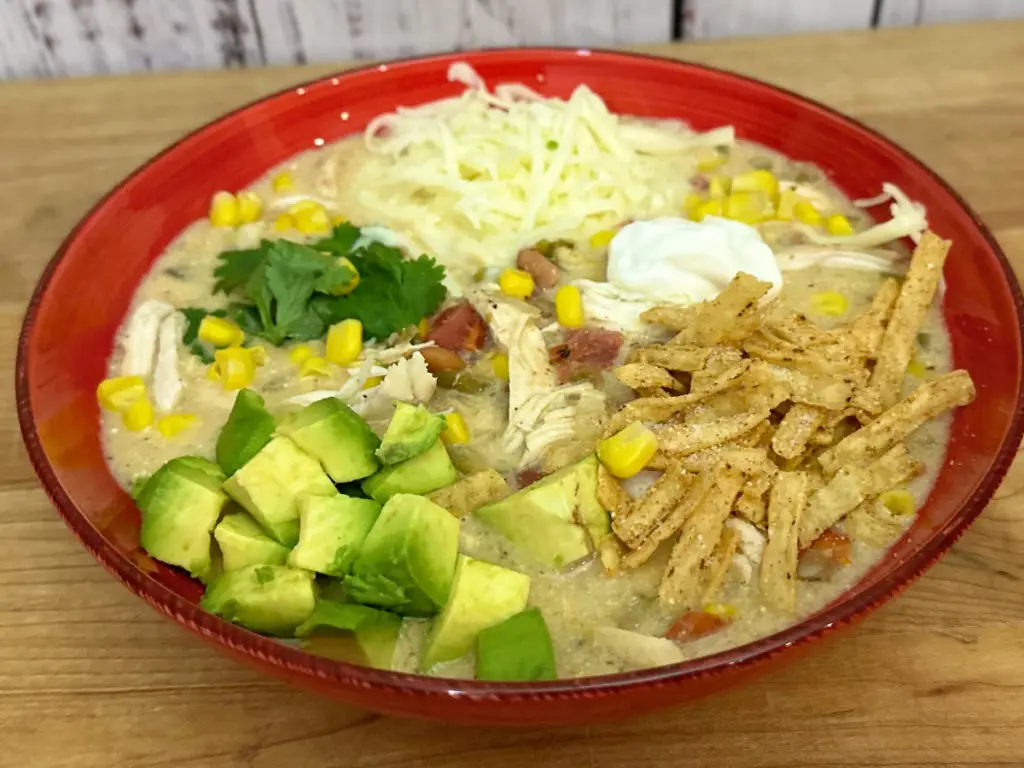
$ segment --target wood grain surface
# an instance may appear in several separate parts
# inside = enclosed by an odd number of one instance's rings
[[[39,489],[20,443],[11,390],[5,389],[0,410],[0,766],[43,768],[394,766],[461,766],[511,768],[526,765],[612,767],[820,768],[824,766],[1023,766],[1024,750],[1024,462],[1018,460],[990,507],[950,553],[900,598],[804,659],[745,688],[681,709],[621,723],[556,731],[474,730],[395,720],[342,707],[264,679],[226,659],[159,616],[108,576],[74,540]],[[946,177],[990,224],[1019,273],[1024,267],[1024,23],[1011,22],[662,47],[657,52],[741,70],[830,103],[890,135]],[[329,71],[307,67],[0,85],[0,365],[11,382],[19,320],[35,279],[65,233],[104,191],[146,158],[199,123],[264,93]]]

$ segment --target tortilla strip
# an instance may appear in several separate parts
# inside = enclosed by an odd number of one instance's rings
[[[696,322],[701,308],[700,304],[686,306],[676,305],[657,305],[643,312],[639,317],[643,322],[660,325],[677,332],[685,329]]]
[[[714,601],[731,567],[733,557],[737,552],[740,542],[740,538],[736,530],[726,525],[720,539],[706,565],[703,591],[700,602],[704,604]]]
[[[899,398],[907,367],[913,356],[916,337],[933,302],[951,243],[940,238],[932,232],[925,232],[914,251],[906,278],[880,343],[878,357],[867,388],[859,393],[854,403],[874,414],[891,407]]]
[[[662,324],[679,332],[671,344],[696,344],[702,346],[712,346],[739,332],[746,333],[746,328],[754,326],[759,314],[759,303],[772,287],[771,283],[761,281],[749,274],[740,271],[718,296],[693,307],[656,307],[646,311],[640,316],[643,321]]]
[[[681,534],[671,553],[669,562],[659,588],[659,598],[663,607],[674,610],[686,610],[698,606],[702,592],[703,574],[723,532],[724,526],[743,481],[742,474],[724,464],[722,469],[717,473],[711,488],[683,526]]]
[[[876,358],[895,303],[900,294],[900,285],[895,278],[887,278],[873,298],[870,307],[853,320],[849,327],[849,331],[862,355],[870,360]]]
[[[767,542],[762,555],[759,580],[760,592],[765,601],[782,611],[792,614],[796,609],[796,575],[799,554],[798,539],[801,519],[807,506],[809,487],[808,475],[803,472],[779,473],[770,492],[767,515],[768,529]]]
[[[859,357],[854,356],[845,344],[828,345],[808,348],[804,348],[789,344],[779,344],[767,338],[761,333],[742,340],[742,348],[749,356],[792,370],[805,371],[809,373],[851,375],[857,371],[862,370]]]
[[[673,463],[643,496],[633,502],[627,515],[618,517],[612,523],[613,530],[623,542],[633,549],[639,548],[652,530],[664,519],[679,502],[692,484],[694,476],[684,471],[678,464]]]
[[[478,508],[506,497],[511,494],[511,489],[503,477],[495,469],[486,469],[467,476],[451,484],[429,494],[428,498],[436,504],[446,509],[457,517],[464,517]]]
[[[613,536],[606,536],[598,545],[597,549],[599,558],[604,568],[605,575],[609,576],[613,576],[617,574],[621,568],[621,562],[623,554],[623,548],[619,541]]]
[[[853,391],[852,381],[831,374],[827,375],[810,373],[771,365],[770,370],[775,377],[789,386],[791,399],[796,403],[820,407],[829,410],[840,410],[847,406]]]
[[[736,500],[734,506],[734,511],[743,518],[758,527],[764,527],[766,514],[765,492],[771,483],[767,476],[748,479]]]
[[[769,320],[765,325],[768,332],[773,334],[785,342],[800,347],[811,347],[832,344],[837,342],[836,332],[820,328],[801,314],[790,314],[785,317]]]
[[[632,500],[622,487],[619,481],[602,463],[598,461],[597,488],[597,500],[604,509],[609,512],[613,519],[620,516],[628,516],[629,508]]]
[[[948,409],[966,405],[974,400],[975,388],[969,374],[962,369],[932,381],[924,383],[906,398],[865,426],[842,440],[819,457],[819,462],[829,475],[845,465],[862,465],[868,463],[905,438],[925,423]]]
[[[911,455],[905,445],[899,443],[880,458],[865,467],[852,466],[843,468],[822,488],[813,494],[801,522],[800,533],[800,548],[808,547],[826,530],[833,526],[865,500],[914,477],[923,470],[923,464]]]
[[[743,352],[733,347],[715,347],[710,350],[706,361],[702,369],[692,372],[690,392],[701,392],[711,387],[718,377],[727,371],[741,364],[744,360]]]
[[[654,347],[643,347],[633,350],[628,357],[628,362],[641,362],[656,365],[671,371],[678,371],[693,372],[704,366],[709,354],[709,349],[693,346],[658,346]]]
[[[678,460],[671,455],[661,451],[655,453],[644,469],[659,471],[665,471],[673,463]]]
[[[770,417],[770,409],[749,412],[700,423],[675,423],[655,428],[659,448],[664,451],[685,456],[710,447],[724,443],[739,437]]]
[[[612,369],[614,374],[622,384],[635,390],[647,388],[660,388],[678,391],[683,389],[683,385],[664,368],[648,363],[628,363]]]
[[[772,448],[777,455],[786,459],[792,459],[802,455],[807,449],[808,443],[825,421],[827,415],[822,409],[809,405],[796,403],[789,410],[779,424],[771,441]]]
[[[741,446],[737,441],[708,448],[686,456],[681,456],[677,458],[683,468],[691,472],[701,472],[713,469],[723,460],[727,461],[738,466],[741,470],[750,475],[776,471],[775,465],[768,459],[766,453],[762,450],[747,446]]]
[[[866,501],[857,506],[843,521],[843,531],[853,540],[858,541],[872,547],[881,549],[889,546],[905,529],[904,523],[897,517],[892,514],[876,499],[871,501]]]

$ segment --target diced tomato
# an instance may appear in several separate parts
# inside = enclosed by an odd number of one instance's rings
[[[517,258],[517,267],[529,273],[533,278],[536,286],[542,290],[547,290],[556,286],[560,275],[560,269],[553,263],[539,250],[535,248],[528,248],[520,251]]]
[[[850,557],[851,541],[849,537],[833,530],[828,530],[812,543],[808,549],[825,552],[839,565],[850,565]]]
[[[450,371],[458,371],[466,368],[466,363],[459,355],[452,351],[439,346],[437,347],[426,347],[419,350],[425,361],[428,369],[431,373],[436,375],[443,372]]]
[[[531,485],[544,477],[543,473],[535,468],[529,468],[519,472],[516,478],[518,488],[521,489]]]
[[[707,611],[695,610],[684,613],[676,619],[665,633],[666,638],[676,641],[684,641],[702,637],[722,629],[730,623],[728,619]]]
[[[839,569],[850,564],[850,558],[851,540],[846,535],[830,530],[825,532],[800,554],[798,569],[798,574],[800,578],[808,580],[827,580]]]
[[[485,321],[468,302],[460,302],[444,309],[432,320],[426,336],[427,341],[432,341],[438,346],[455,352],[466,351],[476,351],[483,347],[487,338],[487,327]]]
[[[609,368],[614,364],[623,343],[623,337],[621,332],[594,328],[584,328],[568,332],[565,342],[549,349],[549,359],[555,367],[561,382],[573,380]]]

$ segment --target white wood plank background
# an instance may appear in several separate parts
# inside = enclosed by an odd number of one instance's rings
[[[386,57],[467,47],[542,44],[603,46],[667,41],[680,32],[688,39],[869,27],[874,20],[883,25],[901,25],[982,18],[1024,16],[1024,0],[627,0],[0,0],[0,79],[97,74],[187,68],[222,67]]]

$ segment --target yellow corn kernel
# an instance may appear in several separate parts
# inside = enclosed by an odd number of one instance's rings
[[[326,210],[321,204],[311,200],[301,200],[289,207],[287,212],[292,218],[294,226],[297,230],[305,234],[325,233],[329,231],[331,227],[330,218]]]
[[[470,436],[468,428],[463,417],[458,412],[453,412],[445,415],[446,427],[441,435],[442,441],[448,444],[464,444],[469,442]]]
[[[292,348],[289,352],[289,360],[296,365],[300,364],[305,360],[314,355],[314,351],[309,345],[301,344]]]
[[[774,210],[768,195],[763,192],[755,192],[743,191],[730,194],[724,200],[724,216],[729,219],[749,224],[757,223],[772,215]]]
[[[215,227],[232,228],[237,226],[239,222],[239,208],[237,198],[232,193],[225,191],[219,191],[211,197],[209,213],[209,220]]]
[[[154,418],[154,413],[152,405],[148,399],[143,398],[133,402],[122,414],[122,420],[125,427],[131,431],[141,431],[152,425]]]
[[[273,191],[279,193],[290,191],[294,186],[294,181],[290,172],[281,172],[273,177],[271,184]]]
[[[379,385],[383,381],[383,376],[369,376],[365,381],[362,387],[363,390],[367,390]]]
[[[252,356],[254,364],[257,366],[263,366],[267,361],[267,354],[266,350],[263,346],[257,345],[248,348]]]
[[[584,325],[584,315],[581,295],[579,289],[573,285],[565,285],[558,289],[555,296],[556,313],[559,324],[567,328],[578,328]]]
[[[244,388],[251,384],[255,375],[255,364],[251,350],[238,346],[215,351],[215,360],[220,376],[221,385],[226,390],[236,390]]]
[[[653,432],[640,421],[631,424],[612,436],[601,441],[598,446],[598,457],[613,475],[620,478],[632,477],[647,465],[658,449],[657,439]]]
[[[835,214],[828,217],[825,221],[825,227],[829,234],[836,236],[846,236],[854,234],[853,228],[847,217],[839,214]]]
[[[589,241],[592,248],[603,248],[608,246],[616,234],[615,230],[607,229],[609,230],[602,230],[595,233],[591,236]]]
[[[923,379],[928,376],[928,371],[922,362],[915,357],[908,364],[906,371],[907,374],[916,378]]]
[[[804,198],[794,190],[790,189],[783,189],[779,194],[778,204],[776,208],[775,219],[782,221],[792,221],[794,217],[794,209],[797,204],[804,201]]]
[[[879,496],[879,500],[888,511],[895,516],[906,516],[913,515],[917,509],[913,495],[908,491],[904,489],[895,489],[883,493]]]
[[[820,224],[822,220],[822,215],[811,202],[803,201],[798,201],[793,207],[793,218],[800,222],[813,226]]]
[[[726,603],[708,603],[703,606],[704,611],[720,618],[730,620],[734,618],[737,614],[737,610],[734,605]]]
[[[721,176],[715,176],[710,179],[708,191],[709,196],[713,199],[717,199],[725,197],[730,191],[730,181],[727,177]]]
[[[220,373],[219,366],[215,363],[208,366],[206,374],[206,378],[211,381],[220,383]]]
[[[735,175],[732,179],[731,188],[732,193],[743,192],[761,192],[774,199],[779,192],[779,181],[771,171],[764,169],[757,169]]]
[[[534,281],[532,277],[528,272],[511,268],[506,268],[501,274],[498,281],[501,292],[512,297],[523,299],[527,298],[533,293],[534,287]]]
[[[509,381],[509,362],[507,354],[501,353],[497,353],[491,357],[491,365],[495,376],[499,379],[505,381]]]
[[[339,365],[347,365],[357,359],[362,351],[363,345],[363,329],[362,324],[359,320],[350,318],[341,321],[329,328],[326,341],[326,358],[332,363]]]
[[[183,413],[167,415],[157,420],[156,425],[157,429],[163,437],[170,438],[175,436],[199,422],[199,418],[192,414]]]
[[[723,165],[728,158],[726,154],[713,149],[703,152],[699,157],[696,166],[697,171],[703,173],[708,173],[717,169]]]
[[[704,201],[704,197],[692,192],[687,194],[683,204],[683,211],[687,216],[688,218],[693,219],[696,212]]]
[[[294,222],[292,216],[286,213],[279,214],[274,221],[273,226],[274,230],[278,232],[284,232],[294,228]]]
[[[429,321],[427,317],[423,317],[417,325],[417,335],[420,340],[425,340],[430,329]]]
[[[343,266],[347,268],[352,272],[353,276],[349,281],[342,285],[334,287],[331,291],[332,295],[341,296],[349,294],[358,286],[360,279],[359,273],[351,261],[345,257],[339,257],[336,262],[338,266]]]
[[[208,314],[201,322],[198,332],[198,338],[218,347],[240,346],[244,341],[244,333],[238,325],[229,319],[221,318]]]
[[[721,199],[711,199],[704,202],[696,208],[693,217],[695,221],[700,221],[707,216],[721,216],[723,212],[723,205]]]
[[[316,356],[311,356],[302,361],[299,368],[299,376],[303,378],[308,377],[314,377],[327,376],[331,373],[327,360],[322,357]]]
[[[126,410],[135,402],[146,397],[146,389],[144,381],[141,376],[121,376],[104,379],[97,387],[97,399],[101,407],[107,410],[118,412],[122,412]]]
[[[240,192],[237,197],[239,221],[242,225],[255,222],[261,218],[263,211],[263,205],[262,201],[258,195],[252,192]]]
[[[810,297],[810,304],[814,311],[820,314],[832,317],[839,317],[845,314],[848,310],[848,301],[844,295],[835,291],[824,291]]]

